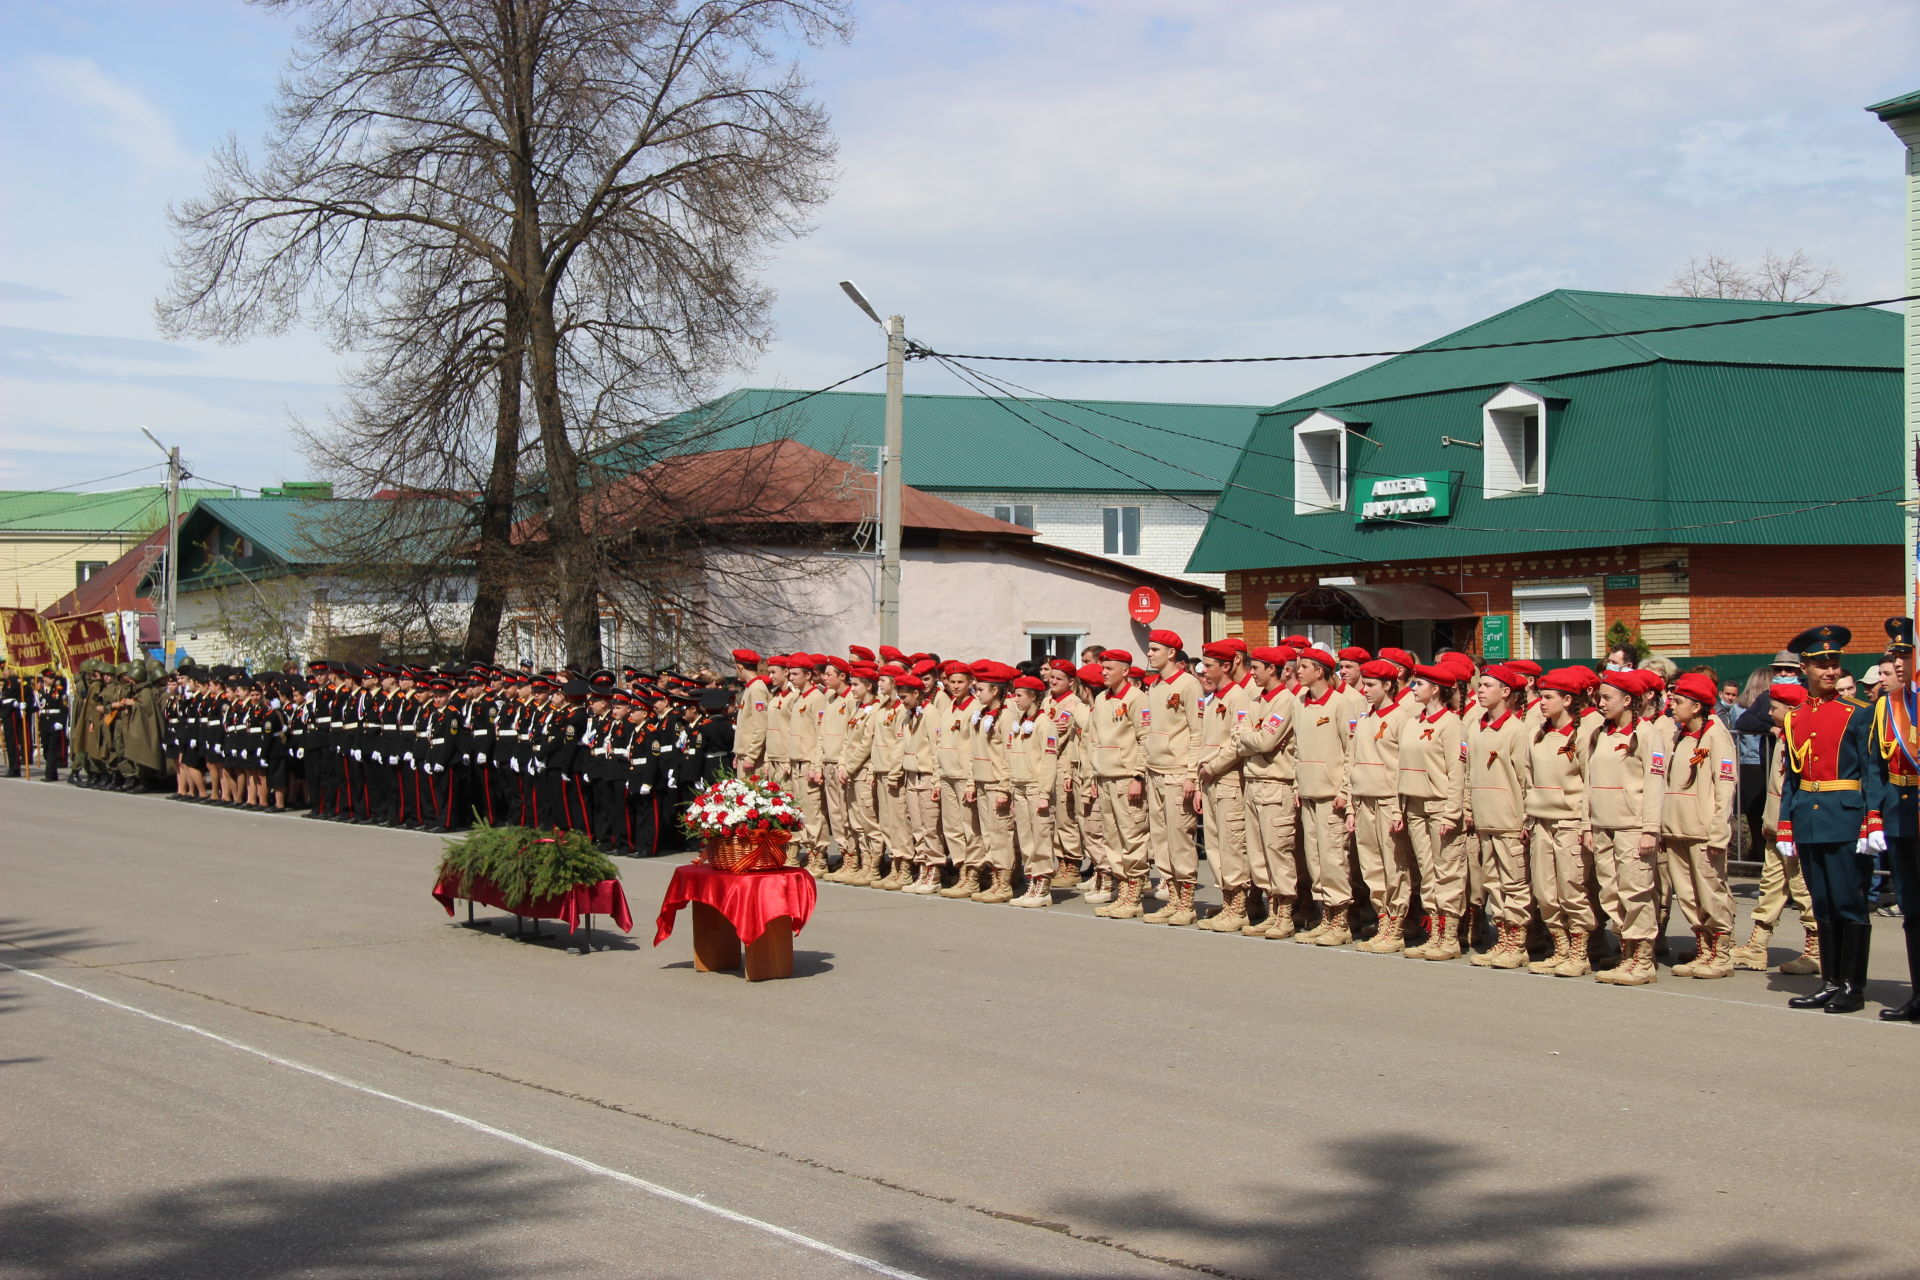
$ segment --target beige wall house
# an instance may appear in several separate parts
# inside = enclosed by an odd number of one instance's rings
[[[115,562],[166,523],[167,506],[165,486],[151,486],[87,493],[20,490],[0,491],[0,606],[42,609],[69,594],[95,573]],[[183,514],[202,498],[232,497],[227,489],[182,489],[181,500]]]

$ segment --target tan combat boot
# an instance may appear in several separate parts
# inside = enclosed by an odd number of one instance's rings
[[[1223,888],[1223,905],[1221,910],[1199,924],[1199,928],[1208,931],[1238,933],[1248,925],[1246,907],[1250,890],[1245,886],[1237,888]]]
[[[1179,897],[1177,883],[1170,877],[1162,881],[1162,888],[1165,898],[1164,905],[1142,916],[1143,923],[1168,924],[1179,911]]]
[[[1197,918],[1197,913],[1194,903],[1195,895],[1197,891],[1197,881],[1191,880],[1173,881],[1171,905],[1174,909],[1173,914],[1164,922],[1171,926],[1182,927],[1194,924]]]
[[[1086,902],[1098,905],[1110,904],[1113,900],[1112,879],[1105,870],[1096,869],[1090,882],[1091,887],[1083,896]]]
[[[1458,959],[1462,955],[1458,937],[1458,922],[1450,917],[1436,914],[1432,919],[1432,932],[1427,943],[1419,949],[1421,959],[1432,961],[1445,961]]]
[[[856,863],[856,855],[851,849],[843,851],[838,867],[831,870],[819,877],[822,881],[830,883],[843,883],[847,881],[850,872]]]
[[[1331,914],[1330,909],[1321,906],[1316,922],[1312,927],[1297,931],[1292,936],[1292,940],[1299,944],[1310,945],[1314,944],[1319,934],[1325,930],[1330,921]]]
[[[1057,859],[1051,882],[1051,888],[1072,889],[1080,884],[1080,869],[1077,861],[1071,863]]]
[[[888,877],[878,886],[889,891],[904,891],[915,879],[915,869],[909,860],[902,856],[896,854],[891,856]]]
[[[1805,924],[1805,944],[1802,954],[1782,964],[1779,970],[1782,974],[1797,975],[1817,974],[1821,972],[1821,941],[1816,925],[1809,919]]]
[[[818,881],[827,878],[829,874],[829,868],[825,851],[816,847],[808,851],[806,868]]]
[[[973,866],[959,868],[954,885],[937,891],[939,896],[955,899],[970,898],[980,890],[980,868]]]
[[[1567,957],[1551,971],[1553,976],[1568,977],[1579,977],[1588,975],[1592,971],[1589,953],[1589,932],[1571,929],[1567,935]]]
[[[1357,944],[1356,950],[1376,954],[1391,954],[1403,952],[1405,948],[1404,934],[1405,916],[1388,913],[1382,913],[1376,932],[1372,938]]]
[[[1272,905],[1268,918],[1264,921],[1260,936],[1272,940],[1286,940],[1295,936],[1294,909],[1294,900],[1276,896],[1271,899]]]
[[[1711,931],[1697,926],[1693,931],[1696,942],[1696,953],[1687,960],[1673,965],[1672,972],[1677,977],[1696,977],[1694,970],[1704,963],[1710,964],[1712,956]]]
[[[1492,950],[1475,958],[1473,963],[1495,969],[1511,970],[1523,968],[1528,964],[1527,928],[1525,924],[1496,923],[1497,942]]]
[[[1012,900],[1012,905],[1024,908],[1043,908],[1052,906],[1053,877],[1049,875],[1034,874],[1027,877],[1024,895]]]
[[[1117,898],[1114,902],[1098,909],[1097,913],[1113,919],[1135,919],[1144,915],[1141,901],[1146,885],[1145,876],[1121,880]]]
[[[1730,977],[1735,969],[1731,956],[1731,934],[1719,931],[1707,931],[1703,938],[1704,951],[1693,963],[1691,976],[1698,979],[1716,979]]]
[[[1563,929],[1549,928],[1553,951],[1541,960],[1530,962],[1527,966],[1529,973],[1551,975],[1569,958],[1570,946],[1569,934]]]
[[[1738,969],[1764,972],[1768,969],[1768,948],[1772,931],[1771,927],[1754,922],[1746,942],[1732,949],[1731,956],[1734,966]]]
[[[1436,917],[1430,913],[1422,915],[1419,927],[1426,932],[1426,940],[1413,946],[1403,946],[1400,952],[1403,958],[1424,959],[1427,948],[1436,940],[1435,929]]]
[[[1653,947],[1650,940],[1623,940],[1621,946],[1621,959],[1615,968],[1595,974],[1595,981],[1612,985],[1647,985],[1657,981],[1657,971],[1653,962]]]
[[[1314,945],[1330,947],[1346,945],[1352,942],[1352,935],[1349,925],[1350,906],[1329,908],[1322,926],[1314,940]]]
[[[903,893],[919,896],[935,893],[939,886],[939,865],[930,862],[921,864],[918,868],[917,874],[913,882],[904,888]]]
[[[1010,901],[1013,897],[1011,886],[1011,869],[988,868],[989,882],[970,896],[973,901],[985,903],[998,903]]]

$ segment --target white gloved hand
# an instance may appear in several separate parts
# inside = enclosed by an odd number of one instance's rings
[[[520,771],[520,765],[518,759],[509,759],[508,766],[512,772],[517,773]]]
[[[1866,848],[1875,853],[1885,853],[1888,846],[1884,830],[1876,830],[1869,833],[1865,839]]]
[[[1781,840],[1776,842],[1776,849],[1782,858],[1792,858],[1796,856],[1796,847],[1793,841]]]
[[[370,754],[372,762],[379,764],[385,764],[381,752],[375,751]]]
[[[489,762],[488,757],[485,753],[480,753],[475,756],[476,763],[482,766],[486,766]]]
[[[441,764],[435,763],[430,766],[430,772],[437,775],[445,772],[445,766]]]
[[[1866,855],[1868,852],[1868,838],[1862,837],[1856,841],[1856,855]]]
[[[359,762],[363,759],[363,752],[359,749],[352,749],[351,756],[354,761]]]
[[[653,788],[651,784],[642,784],[639,790],[639,794],[643,795],[647,795],[651,793]]]

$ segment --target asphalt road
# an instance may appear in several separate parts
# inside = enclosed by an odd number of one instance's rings
[[[685,928],[656,951],[649,924],[591,957],[452,924],[429,897],[435,838],[0,781],[0,1277],[973,1276],[1611,1277],[1647,1280],[1918,1275],[1920,1164],[1911,1150],[1920,1026],[1878,1024],[1872,1008],[1906,996],[1895,921],[1878,928],[1872,1007],[1848,1017],[1786,1011],[1783,1000],[1813,981],[1755,974],[1631,989],[1094,919],[1078,902],[1042,913],[826,885],[788,982],[693,973]],[[649,918],[672,869],[666,860],[621,864],[636,914]]]

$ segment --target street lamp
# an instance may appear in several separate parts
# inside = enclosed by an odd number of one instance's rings
[[[146,427],[142,426],[138,430],[168,457],[167,500],[168,533],[160,619],[165,671],[171,673],[175,668],[176,654],[177,574],[181,464],[179,448],[165,446]]]
[[[893,315],[884,320],[852,281],[842,281],[839,286],[862,312],[885,330],[887,342],[885,419],[880,482],[881,568],[879,587],[880,644],[898,646],[900,641],[900,618],[904,370],[906,347],[903,316]]]

